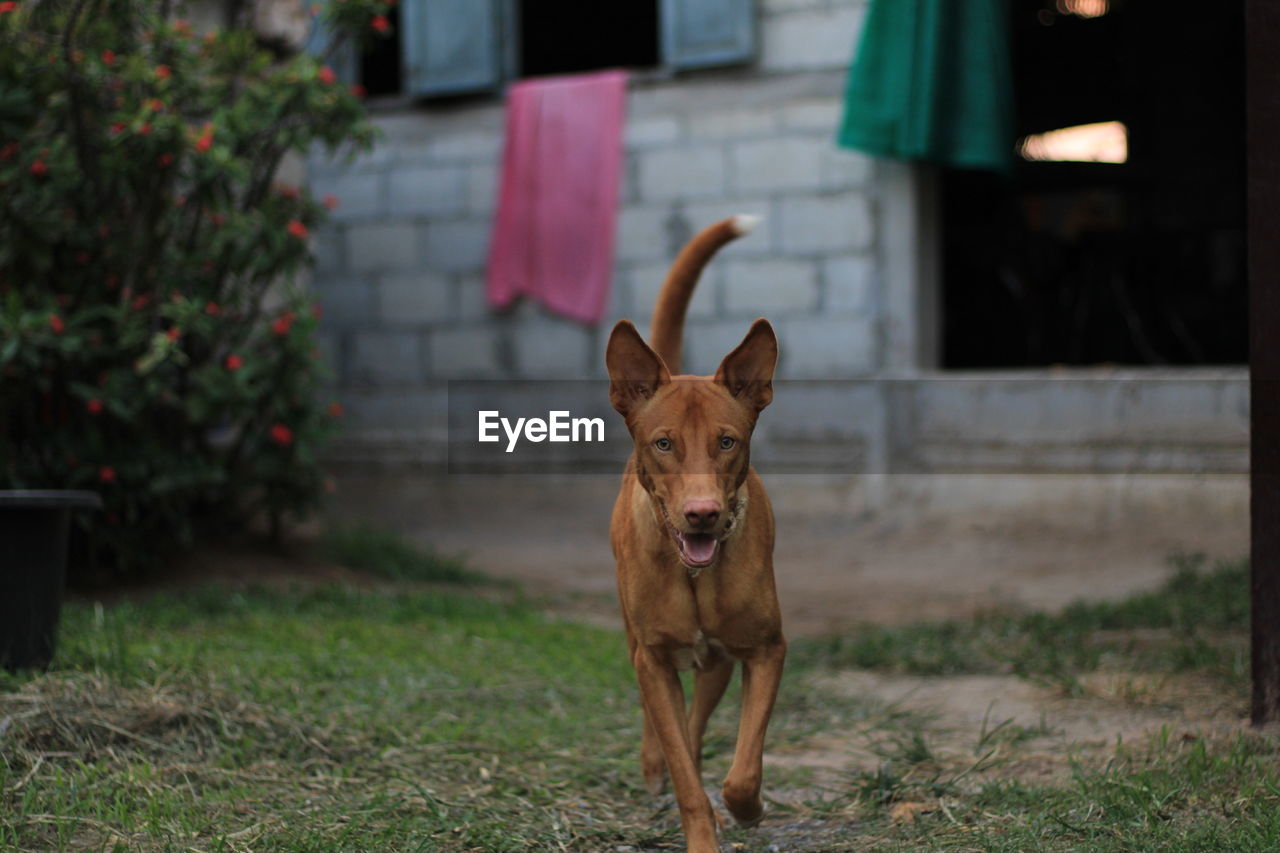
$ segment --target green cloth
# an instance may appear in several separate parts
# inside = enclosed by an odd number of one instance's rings
[[[892,158],[930,162],[957,167],[1010,171],[1014,161],[1014,115],[1006,0],[871,0],[860,42],[848,78],[843,121],[836,140],[842,146]]]

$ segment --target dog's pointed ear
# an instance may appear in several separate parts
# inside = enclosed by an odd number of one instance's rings
[[[614,408],[626,418],[640,401],[651,398],[661,386],[670,381],[670,372],[660,356],[647,345],[633,324],[625,319],[619,321],[613,329],[606,350],[606,365],[611,382],[610,399]]]
[[[778,345],[776,336],[770,323],[762,318],[756,320],[740,344],[724,358],[714,377],[714,381],[722,385],[735,397],[752,406],[757,413],[772,402],[772,380],[778,357]]]

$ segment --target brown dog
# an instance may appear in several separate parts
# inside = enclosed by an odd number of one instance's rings
[[[772,399],[772,378],[779,350],[771,325],[757,319],[739,346],[726,356],[713,377],[679,376],[682,331],[688,302],[702,268],[720,247],[754,227],[754,217],[733,217],[703,230],[679,253],[655,304],[651,349],[627,319],[612,330],[606,353],[612,406],[624,417],[635,444],[612,515],[611,533],[622,612],[641,695],[644,720],[641,765],[649,790],[658,794],[670,772],[690,853],[714,853],[719,821],[703,788],[700,773],[701,743],[707,721],[731,678],[735,659],[743,661],[743,704],[735,755],[723,786],[724,802],[737,821],[751,825],[761,818],[762,747],[783,667],[785,650],[772,566],[775,521],[762,482],[749,463],[749,442],[759,413]],[[694,698],[686,716],[683,688],[676,670],[695,668]]]

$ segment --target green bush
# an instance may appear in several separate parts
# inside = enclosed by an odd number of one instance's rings
[[[146,567],[208,526],[240,525],[248,518],[280,519],[313,508],[325,486],[316,451],[341,408],[318,400],[320,374],[313,337],[318,312],[296,281],[310,260],[309,235],[333,203],[276,180],[285,153],[312,147],[360,151],[374,140],[357,92],[340,83],[321,59],[304,54],[280,58],[265,50],[246,29],[199,33],[156,0],[0,1],[0,488],[91,488],[105,497],[105,523],[96,525],[102,566],[124,573]],[[386,1],[339,0],[328,18],[341,37],[366,37],[385,28]]]

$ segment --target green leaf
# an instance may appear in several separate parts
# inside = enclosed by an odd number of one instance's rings
[[[15,336],[5,340],[3,346],[0,346],[0,364],[7,364],[15,359],[20,346],[20,340]]]

